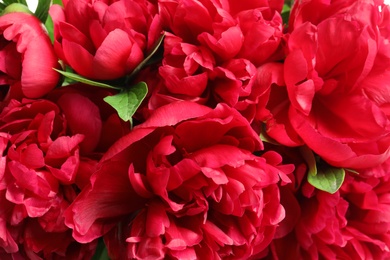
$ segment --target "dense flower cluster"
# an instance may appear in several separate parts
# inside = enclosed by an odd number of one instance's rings
[[[281,0],[63,0],[62,5],[52,4],[42,24],[42,13],[27,12],[18,5],[8,5],[0,17],[0,259],[90,259],[106,248],[109,259],[390,259],[390,7],[380,0],[295,1],[291,7]],[[44,26],[52,31],[51,40]]]
[[[295,185],[289,185],[281,189],[281,201],[289,205],[286,209],[286,218],[277,231],[275,239],[271,243],[268,257],[272,259],[284,259],[288,258],[299,259],[371,259],[388,259],[390,255],[390,224],[389,220],[390,208],[390,197],[389,160],[374,169],[370,169],[368,173],[382,173],[375,177],[362,177],[351,172],[338,192],[331,194],[316,190],[305,181],[300,181],[298,176],[303,175],[298,173]]]

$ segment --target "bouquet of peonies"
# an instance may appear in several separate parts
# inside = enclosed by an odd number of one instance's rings
[[[40,0],[34,13],[28,10],[25,0],[2,0],[0,21],[0,259],[211,259],[390,259],[390,6],[379,0],[258,0]]]

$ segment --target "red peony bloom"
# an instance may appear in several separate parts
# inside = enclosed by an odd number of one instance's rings
[[[288,176],[292,182],[279,187],[281,204],[285,208],[286,216],[277,229],[273,240],[269,248],[268,255],[263,259],[386,259],[390,258],[390,249],[389,245],[390,237],[390,204],[389,195],[390,189],[389,160],[373,169],[367,169],[358,174],[347,171],[344,183],[336,193],[331,194],[316,189],[306,181],[307,169],[304,160],[300,155],[299,149],[278,146],[277,150],[283,157],[284,162],[295,164],[295,171]]]
[[[387,174],[380,178],[374,177],[363,178],[356,176],[347,178],[345,182],[341,188],[340,193],[349,203],[347,218],[348,222],[345,233],[350,238],[345,248],[337,251],[344,251],[352,259],[390,259],[390,176],[387,170]],[[388,160],[383,166],[383,170],[389,169],[390,161]]]
[[[388,259],[390,255],[390,217],[390,202],[389,198],[390,186],[390,175],[388,174],[380,178],[355,176],[347,175],[343,185],[337,193],[331,194],[316,190],[305,182],[295,194],[296,202],[291,203],[291,199],[295,195],[291,191],[287,193],[281,193],[281,200],[290,200],[290,205],[295,205],[295,212],[300,212],[300,217],[292,232],[279,237],[272,242],[269,255],[274,259],[285,259],[289,257],[296,259],[358,259]],[[291,213],[287,210],[286,214]]]
[[[13,98],[21,99],[22,97],[37,98],[46,94],[56,86],[59,80],[59,74],[52,69],[58,67],[58,60],[55,54],[48,35],[44,30],[40,21],[34,15],[20,12],[14,12],[0,16],[0,84],[2,88],[0,95],[1,100],[8,101]]]
[[[79,246],[72,237],[72,233],[64,224],[63,213],[76,196],[78,189],[83,187],[92,171],[94,162],[90,159],[81,157],[79,147],[85,137],[80,134],[67,136],[66,119],[57,105],[47,100],[29,100],[25,99],[21,102],[12,99],[0,114],[1,157],[0,192],[0,221],[1,225],[0,240],[1,252],[16,256],[21,255],[30,259],[60,257],[65,258],[66,254],[79,255],[80,259],[86,256],[92,256],[95,245]],[[92,104],[84,102],[84,108]],[[75,253],[70,251],[78,249]],[[79,174],[79,170],[84,172]]]
[[[63,60],[79,74],[89,78],[105,80],[119,78],[131,73],[136,66],[144,59],[144,55],[151,50],[160,35],[161,27],[157,13],[156,7],[146,0],[140,1],[85,1],[72,0],[68,1],[64,1],[64,9],[58,5],[53,5],[49,11],[54,20],[55,44],[54,42],[55,49],[59,57]]]
[[[140,80],[149,81],[148,85],[152,91],[148,100],[148,109],[153,110],[162,105],[179,100],[188,100],[213,107],[218,103],[225,103],[236,109],[251,122],[256,114],[259,92],[251,87],[256,77],[256,67],[268,61],[281,59],[282,20],[279,12],[274,9],[279,9],[281,1],[241,1],[239,5],[234,1],[217,2],[213,1],[189,1],[181,0],[169,1],[163,0],[158,3],[164,29],[167,31],[164,43],[164,50],[162,64],[157,68],[158,74],[153,70],[140,76]],[[149,80],[155,77],[159,80]]]
[[[262,120],[266,121],[268,134],[282,144],[293,146],[305,144],[331,165],[358,169],[372,167],[385,161],[390,155],[390,115],[387,107],[390,101],[390,96],[388,92],[390,79],[390,45],[384,35],[383,21],[377,5],[370,1],[354,1],[349,7],[333,13],[332,16],[319,19],[313,15],[308,16],[316,21],[315,25],[310,21],[295,23],[288,41],[287,56],[284,64],[267,64],[259,68],[259,73],[267,75],[268,80],[260,80],[259,83],[264,92],[269,91],[269,101],[263,114]],[[301,16],[299,2],[295,2],[295,21],[301,21],[305,16]],[[339,7],[336,0],[335,8]]]
[[[239,3],[232,1],[217,2],[208,0],[204,1],[198,1],[176,0],[174,1],[164,0],[159,2],[163,24],[166,30],[183,39],[183,42],[197,45],[201,45],[209,49],[216,58],[217,61],[223,62],[235,57],[250,59],[254,64],[258,65],[265,61],[274,55],[279,45],[282,34],[282,23],[280,12],[283,5],[283,1],[258,1],[244,0]]]
[[[147,121],[137,126],[126,136],[117,141],[102,158],[99,169],[91,178],[91,184],[85,188],[66,212],[66,224],[73,229],[73,235],[79,242],[88,242],[104,235],[112,259],[143,259],[149,256],[159,260],[167,257],[190,259],[198,258],[205,259],[237,258],[241,259],[262,252],[272,240],[277,225],[284,217],[284,211],[279,202],[279,191],[276,184],[279,180],[279,176],[291,172],[291,166],[281,166],[281,156],[273,152],[268,152],[261,157],[251,154],[262,146],[258,137],[246,120],[236,111],[225,105],[218,105],[215,110],[190,102],[175,102],[157,109]]]
[[[159,69],[159,73],[164,84],[168,94],[175,95],[181,95],[190,99],[198,98],[202,96],[206,89],[208,81],[208,74],[207,70],[212,70],[215,65],[215,59],[212,54],[207,48],[183,42],[181,38],[171,34],[172,33],[167,33],[164,42],[164,50],[165,56]]]
[[[68,131],[69,135],[83,134],[84,138],[82,143],[80,143],[80,151],[85,155],[95,154],[98,158],[103,153],[118,139],[130,131],[130,126],[121,120],[115,110],[102,99],[107,96],[114,94],[109,90],[79,83],[70,85],[55,90],[50,93],[47,98],[55,103],[59,106],[67,121]]]

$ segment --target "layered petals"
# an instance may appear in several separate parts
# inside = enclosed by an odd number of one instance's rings
[[[15,13],[9,13],[0,17],[0,61],[0,73],[0,84],[9,88],[2,97],[2,100],[8,101],[13,98],[20,99],[24,97],[33,98],[38,98],[43,96],[53,89],[58,83],[59,79],[59,74],[52,69],[58,68],[59,64],[49,37],[45,32],[39,20],[34,15],[18,12]]]
[[[85,77],[100,80],[108,80],[121,78],[131,73],[141,62],[151,50],[161,33],[161,25],[157,13],[156,8],[152,7],[147,1],[118,1],[108,4],[102,2],[78,1],[70,1],[62,8],[53,4],[50,12],[53,18],[55,39],[54,45],[57,55],[62,59],[79,74]]]
[[[128,258],[142,259],[152,256],[157,259],[162,259],[168,256],[173,257],[194,259],[199,258],[209,259],[214,256],[218,259],[228,257],[243,259],[263,251],[271,241],[277,225],[284,217],[284,209],[280,206],[278,184],[280,176],[287,176],[292,170],[292,166],[280,166],[281,158],[277,153],[267,153],[262,158],[251,153],[261,148],[260,140],[245,119],[237,112],[225,105],[219,105],[213,110],[191,102],[175,102],[157,109],[147,121],[137,126],[127,135],[114,144],[102,159],[100,169],[91,178],[91,182],[66,212],[66,224],[73,229],[73,233],[78,241],[87,242],[104,235],[111,257],[115,259]],[[89,210],[85,210],[86,205],[92,205]],[[122,225],[117,224],[122,218]],[[181,112],[186,108],[187,114]]]

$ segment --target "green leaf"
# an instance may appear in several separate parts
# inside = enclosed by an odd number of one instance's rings
[[[265,124],[263,124],[262,127],[261,131],[259,136],[262,141],[268,143],[275,145],[280,145],[279,143],[267,134]]]
[[[3,12],[3,11],[6,7],[6,5],[0,2],[0,11]],[[1,15],[1,14],[0,13],[0,15]]]
[[[66,77],[75,81],[90,85],[99,87],[104,88],[116,89],[118,90],[122,88],[114,86],[108,84],[91,80],[88,79],[77,74],[60,70],[52,68],[56,71]]]
[[[4,0],[2,1],[6,6],[7,4],[7,6],[12,4],[13,3],[18,3],[18,1],[16,0]]]
[[[140,70],[146,66],[156,52],[157,52],[161,45],[165,36],[165,34],[162,34],[159,38],[152,50],[147,56],[133,71],[129,76],[128,79],[132,79],[134,76],[138,74]]]
[[[51,40],[52,43],[54,43],[54,26],[53,21],[50,15],[49,15],[46,20],[45,25],[46,28],[49,36]]]
[[[261,141],[264,142],[269,143],[275,145],[281,145],[278,143],[273,139],[266,133],[265,132],[261,132],[259,138],[260,136]]]
[[[28,5],[26,1],[27,0],[17,0],[18,4],[19,3],[27,6]]]
[[[53,4],[57,4],[61,6],[63,6],[62,0],[53,0],[52,3]]]
[[[314,176],[317,175],[317,168],[315,156],[312,150],[306,146],[302,146],[298,149],[300,149],[301,154],[306,162],[308,166],[308,175]]]
[[[290,11],[286,12],[285,12],[281,14],[284,26],[286,24],[288,24],[290,15]]]
[[[26,0],[2,0],[1,3],[2,1],[2,5],[7,6],[12,4],[15,3],[23,4],[23,5],[27,6],[27,4]]]
[[[327,165],[327,167],[321,168],[318,171],[316,175],[313,175],[309,173],[307,179],[309,183],[318,189],[332,194],[338,191],[338,190],[341,186],[344,180],[345,176],[345,170],[342,168],[338,168]]]
[[[99,238],[98,243],[94,256],[93,255],[92,260],[109,260],[108,252],[103,240],[104,239],[100,239]]]
[[[118,113],[119,117],[125,121],[131,121],[131,119],[145,97],[148,91],[147,86],[145,82],[141,82],[129,88],[124,90],[116,95],[110,96],[105,97],[104,100],[114,108]]]
[[[282,12],[280,13],[290,12],[291,8],[292,7],[288,4],[286,2],[283,6]]]
[[[38,4],[35,12],[35,16],[39,18],[40,19],[42,23],[45,23],[48,16],[48,12],[51,4],[51,0],[38,0]]]

